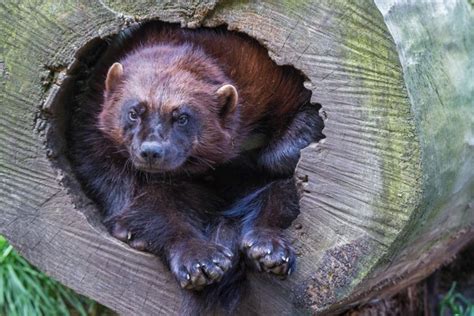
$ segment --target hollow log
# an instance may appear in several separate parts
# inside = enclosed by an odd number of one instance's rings
[[[223,0],[181,1],[23,1],[3,1],[0,5],[0,211],[0,232],[32,263],[62,283],[123,314],[165,315],[177,313],[181,295],[171,275],[155,256],[133,250],[112,237],[105,231],[95,206],[82,192],[65,157],[64,131],[67,107],[57,100],[69,92],[66,84],[81,62],[79,55],[98,53],[94,48],[107,44],[107,38],[140,21],[156,20],[179,23],[184,27],[219,26],[248,34],[267,48],[270,56],[279,64],[293,65],[307,76],[306,87],[312,90],[312,100],[322,104],[326,139],[303,150],[295,175],[302,188],[301,213],[289,230],[298,254],[297,271],[288,280],[280,281],[256,274],[250,275],[250,290],[239,311],[243,315],[329,314],[380,295],[386,295],[425,276],[455,254],[474,234],[474,7],[468,0],[407,2],[402,0],[349,1],[227,1]]]

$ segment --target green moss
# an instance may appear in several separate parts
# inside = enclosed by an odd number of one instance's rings
[[[410,109],[410,103],[404,85],[402,69],[399,62],[396,48],[388,34],[382,17],[375,6],[362,6],[351,13],[347,13],[343,21],[351,21],[351,24],[339,26],[344,33],[346,51],[344,63],[355,65],[357,71],[349,80],[356,86],[360,87],[363,96],[353,101],[362,113],[361,128],[369,130],[373,135],[374,144],[371,149],[376,151],[378,161],[369,163],[379,167],[381,171],[382,189],[377,198],[373,200],[371,205],[372,215],[372,222],[369,229],[375,233],[383,244],[390,245],[395,242],[400,233],[408,223],[416,208],[420,196],[421,178],[419,141],[416,137],[413,116]],[[385,251],[389,252],[383,245],[374,246],[373,251],[359,267],[363,267],[353,281],[352,286],[357,285],[376,265],[381,254]],[[366,20],[368,15],[378,17],[370,23]],[[368,162],[367,168],[371,167]]]
[[[307,1],[303,0],[285,0],[281,1],[282,5],[290,11],[299,11],[307,5]]]
[[[73,60],[75,51],[81,46],[79,41],[94,35],[86,36],[84,30],[95,21],[89,11],[96,11],[95,7],[85,7],[65,1],[59,3],[52,1],[10,1],[2,5],[0,12],[0,61],[1,65],[0,108],[2,120],[0,126],[0,166],[2,178],[0,208],[4,212],[14,212],[16,207],[24,209],[24,213],[19,211],[18,216],[26,216],[31,208],[39,205],[45,196],[50,196],[51,185],[57,185],[54,178],[54,171],[50,172],[52,178],[45,178],[41,185],[36,186],[34,194],[27,198],[14,192],[17,188],[18,170],[36,170],[38,176],[48,168],[44,167],[47,163],[44,147],[45,140],[40,133],[35,130],[42,104],[49,92],[48,85],[43,82],[53,78],[47,78],[48,69],[57,65],[67,65]],[[33,268],[0,238],[0,249],[5,251],[0,257],[0,282],[0,315],[67,315],[69,306],[77,304],[78,311],[83,315],[88,314],[84,304],[81,310],[79,299],[72,292]],[[0,227],[5,231],[9,228],[0,219]],[[82,15],[89,20],[83,23],[78,17]]]
[[[466,206],[474,194],[474,153],[472,146],[474,135],[474,85],[471,77],[474,72],[474,60],[470,57],[474,49],[474,37],[471,31],[474,27],[474,15],[466,2],[460,1],[455,3],[439,2],[435,4],[427,3],[397,4],[387,12],[386,20],[396,38],[404,70],[404,76],[411,102],[422,152],[423,178],[423,194],[420,206],[406,239],[409,242],[430,231],[434,225],[442,227],[445,232],[457,230],[461,227],[474,223],[474,214]]]

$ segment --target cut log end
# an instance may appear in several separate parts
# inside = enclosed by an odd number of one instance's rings
[[[277,63],[291,65],[304,73],[314,101],[322,104],[326,139],[303,150],[296,172],[302,194],[300,215],[289,230],[298,255],[298,269],[287,281],[271,280],[259,275],[250,275],[251,292],[239,311],[243,314],[282,314],[332,312],[409,283],[427,274],[473,236],[474,210],[474,179],[471,123],[474,88],[463,81],[474,67],[472,58],[473,42],[464,40],[473,28],[472,9],[462,0],[454,8],[444,4],[410,4],[378,0],[361,6],[343,1],[279,3],[272,2],[246,3],[222,1],[201,1],[198,5],[184,4],[150,6],[132,3],[78,3],[58,8],[50,0],[32,9],[26,2],[8,2],[0,9],[2,54],[0,58],[0,137],[2,144],[0,151],[0,230],[29,261],[68,286],[122,313],[173,314],[178,310],[180,299],[177,286],[169,273],[154,256],[134,251],[109,235],[102,226],[96,208],[83,194],[64,155],[66,119],[71,114],[64,100],[75,93],[67,81],[79,77],[82,69],[92,66],[107,45],[108,37],[138,21],[155,20],[178,23],[184,26],[220,26],[246,33],[263,44]],[[409,27],[425,31],[413,33],[403,21],[410,18]],[[457,31],[449,38],[444,31],[455,27]]]

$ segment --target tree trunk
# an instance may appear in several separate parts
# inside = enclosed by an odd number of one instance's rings
[[[151,19],[177,23],[189,27],[227,25],[228,29],[246,33],[262,43],[276,63],[293,65],[308,77],[306,86],[313,91],[313,100],[322,104],[326,139],[303,150],[296,174],[303,189],[300,215],[290,229],[298,254],[298,270],[287,281],[279,281],[254,274],[250,276],[251,291],[240,309],[241,314],[285,315],[334,312],[378,295],[390,293],[426,275],[452,256],[474,233],[474,16],[472,3],[463,0],[412,2],[397,0],[353,1],[151,1],[24,1],[3,1],[0,5],[0,140],[0,231],[28,260],[59,281],[123,314],[174,314],[180,303],[178,288],[171,275],[154,256],[135,251],[110,236],[103,227],[94,205],[84,196],[64,156],[64,125],[67,107],[57,100],[68,94],[67,80],[75,75],[82,56],[93,55],[105,42],[104,37],[115,34],[133,23]]]

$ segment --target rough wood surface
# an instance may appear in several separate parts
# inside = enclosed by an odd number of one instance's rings
[[[229,29],[247,33],[268,48],[270,56],[280,64],[291,64],[305,73],[315,101],[323,105],[326,141],[306,148],[296,171],[305,192],[301,201],[302,212],[290,230],[299,253],[298,270],[288,281],[278,281],[257,275],[251,276],[251,290],[241,310],[242,314],[277,314],[282,315],[335,310],[393,288],[393,280],[404,277],[407,283],[420,276],[420,267],[435,266],[443,261],[446,249],[454,250],[471,234],[474,220],[473,115],[473,58],[473,9],[466,1],[417,4],[386,0],[368,1],[143,1],[139,2],[97,1],[8,1],[0,3],[0,211],[0,230],[28,260],[63,283],[124,314],[174,314],[180,302],[177,286],[170,275],[153,256],[137,252],[109,236],[102,226],[93,205],[80,191],[63,156],[64,105],[55,101],[77,66],[77,56],[91,48],[99,40],[139,21],[154,19],[179,23],[189,27],[227,25]]]

